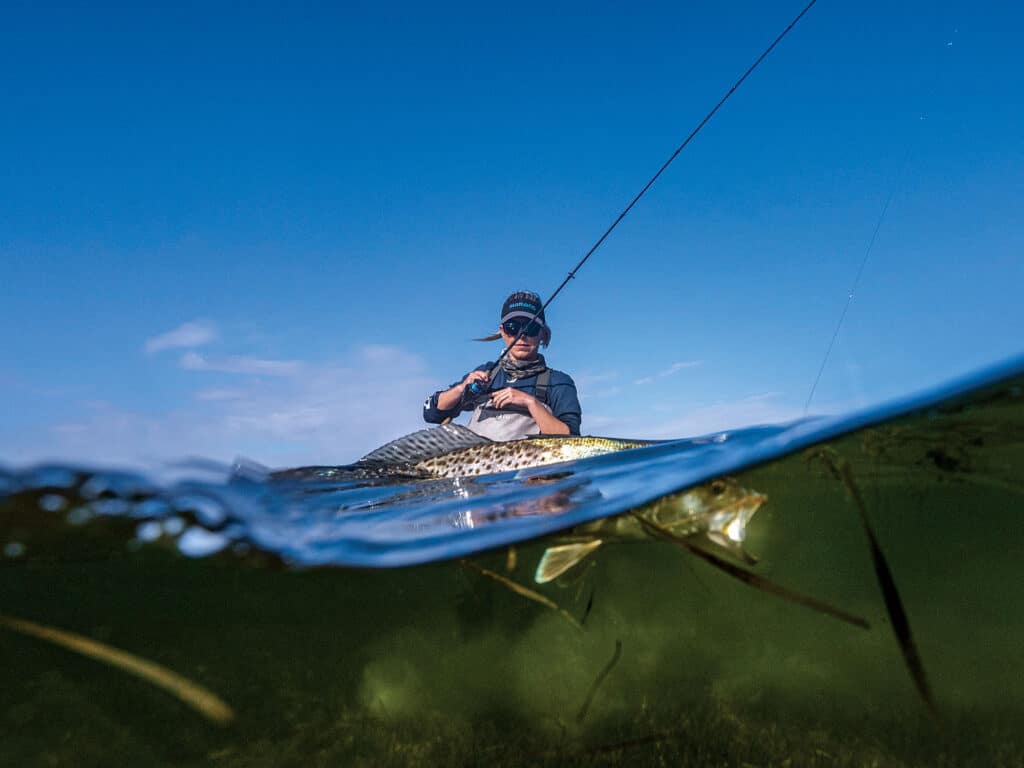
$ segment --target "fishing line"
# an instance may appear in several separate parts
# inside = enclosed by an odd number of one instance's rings
[[[866,264],[875,244],[878,234],[887,212],[893,199],[909,157],[911,151],[908,147],[905,157],[878,219],[851,287],[848,293],[847,298],[816,376],[813,382],[804,407],[803,415],[806,416],[817,386],[825,368],[838,335],[854,298]]]
[[[767,48],[757,58],[688,135],[604,232],[570,272],[550,297],[522,328],[509,345],[504,349],[488,375],[489,380],[493,380],[510,350],[523,336],[530,324],[538,318],[582,267],[669,166],[696,136],[739,87],[786,36],[807,12],[816,4],[817,0],[811,1],[800,11]],[[478,382],[473,382],[470,388],[475,394],[479,394],[484,390],[476,386]]]
[[[807,416],[812,399],[854,298],[866,265],[873,249],[878,235],[892,201],[901,184],[913,147],[919,139],[919,133],[908,138],[906,150],[892,187],[883,206],[851,287],[839,318],[804,405],[803,415]],[[926,100],[934,97],[941,74],[937,65],[934,79]],[[946,43],[946,48],[954,46],[952,40]],[[919,115],[918,122],[925,120],[924,116]]]

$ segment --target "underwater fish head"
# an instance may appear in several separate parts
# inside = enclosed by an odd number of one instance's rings
[[[683,536],[703,531],[716,540],[720,538],[737,545],[742,543],[746,536],[746,527],[753,516],[767,500],[766,495],[744,487],[733,478],[720,478],[685,491],[667,496],[637,511],[641,516],[677,535]]]
[[[742,543],[746,536],[746,526],[755,513],[767,500],[767,495],[745,488],[732,478],[719,478],[693,488],[663,497],[626,514],[597,520],[575,527],[569,535],[572,540],[568,543],[547,548],[537,566],[535,581],[540,584],[546,583],[575,567],[608,541],[646,539],[651,537],[642,519],[676,537],[704,536],[711,542],[749,564],[757,560],[743,549]]]

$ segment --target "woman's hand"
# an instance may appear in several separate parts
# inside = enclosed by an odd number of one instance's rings
[[[487,371],[475,370],[468,373],[460,386],[463,391],[474,382],[478,381],[485,385],[489,379]]]
[[[569,435],[569,427],[563,422],[553,415],[549,407],[533,396],[521,390],[510,387],[493,392],[491,398],[491,404],[498,409],[516,405],[524,407],[529,411],[531,417],[537,422],[542,434],[557,435]]]
[[[515,405],[521,406],[530,409],[532,404],[538,403],[535,397],[519,389],[509,387],[497,391],[492,394],[491,401],[494,407],[499,409]]]
[[[474,382],[482,382],[485,390],[488,379],[488,375],[486,371],[475,370],[469,373],[462,382],[439,394],[437,400],[437,409],[444,411],[450,411],[459,407],[462,401],[466,389]]]

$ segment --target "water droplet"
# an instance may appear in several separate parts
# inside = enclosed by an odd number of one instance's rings
[[[132,517],[153,518],[162,517],[168,513],[169,509],[167,502],[162,499],[146,499],[135,504],[131,512]]]
[[[162,527],[164,532],[171,536],[177,536],[185,529],[185,521],[179,517],[169,517],[163,521]]]
[[[35,469],[28,477],[27,480],[29,485],[41,488],[48,487],[70,488],[77,484],[78,480],[78,474],[70,470],[57,467],[43,467]]]
[[[109,485],[105,479],[99,476],[94,476],[85,482],[79,490],[82,497],[86,499],[95,499],[105,492],[109,491]]]
[[[159,538],[162,534],[162,527],[159,522],[152,521],[148,521],[137,526],[135,535],[138,540],[145,542],[152,542]]]
[[[67,504],[67,499],[57,494],[44,494],[38,501],[38,506],[45,511],[50,512],[59,512],[66,508]]]
[[[3,547],[3,552],[6,557],[13,558],[21,557],[25,553],[26,549],[25,545],[21,542],[13,541],[8,543]]]
[[[178,512],[192,512],[200,523],[210,527],[216,527],[224,524],[227,516],[221,504],[212,498],[195,495],[179,497],[173,501],[174,507]]]
[[[83,506],[72,509],[67,515],[66,521],[72,525],[80,525],[89,521],[94,515],[93,511],[87,507]]]
[[[95,514],[107,516],[124,516],[130,511],[130,504],[122,499],[108,498],[95,501],[90,505]]]
[[[215,553],[223,549],[228,543],[228,539],[221,534],[212,532],[197,526],[192,526],[185,531],[178,540],[178,548],[185,555],[191,557],[204,557]]]

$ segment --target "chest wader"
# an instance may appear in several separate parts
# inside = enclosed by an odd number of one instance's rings
[[[528,409],[518,406],[500,409],[483,404],[473,410],[468,426],[475,433],[496,441],[507,441],[541,433],[540,427],[529,413]],[[550,369],[546,369],[537,376],[535,396],[550,413],[552,409],[547,405],[546,398],[551,375]]]

